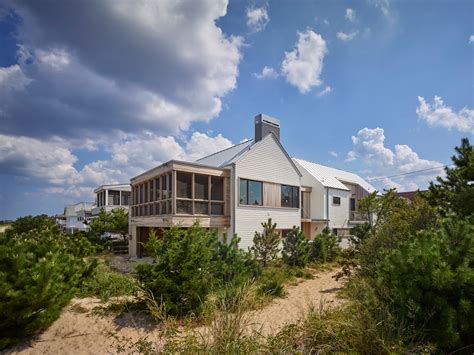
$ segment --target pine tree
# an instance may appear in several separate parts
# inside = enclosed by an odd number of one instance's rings
[[[437,177],[436,183],[432,182],[429,187],[429,191],[424,195],[428,200],[432,206],[437,207],[442,215],[446,215],[454,213],[461,217],[467,217],[474,218],[474,150],[467,137],[463,138],[460,147],[454,148],[457,154],[451,158],[455,166],[454,168],[445,168],[446,174],[446,178]]]
[[[254,236],[252,249],[257,259],[261,261],[264,267],[266,266],[268,261],[275,258],[279,251],[280,235],[276,228],[277,224],[272,222],[270,217],[267,222],[262,222],[263,232],[256,231]]]
[[[340,253],[339,241],[336,235],[333,234],[327,226],[322,232],[315,237],[311,246],[311,250],[310,259],[314,261],[318,261],[324,263],[334,261]]]
[[[309,244],[305,236],[302,231],[299,227],[294,226],[292,230],[287,234],[287,237],[283,241],[283,245],[282,256],[285,263],[291,266],[304,267],[307,263],[309,255],[310,249]]]

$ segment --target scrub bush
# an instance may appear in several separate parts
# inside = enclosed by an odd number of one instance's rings
[[[387,256],[376,268],[375,289],[381,302],[396,309],[397,321],[411,324],[413,330],[422,330],[426,338],[434,342],[441,348],[447,350],[453,350],[460,346],[473,343],[474,339],[474,229],[471,223],[463,221],[448,220],[440,231],[426,231],[418,233],[416,237],[402,245]]]
[[[238,244],[241,240],[235,234],[228,244],[226,238],[221,242],[217,242],[216,246],[216,250],[213,261],[214,276],[219,287],[227,287],[238,286],[243,284],[250,279],[257,278],[262,272],[262,268],[250,252],[246,252],[238,248]]]
[[[262,222],[263,231],[261,232],[256,231],[254,237],[252,250],[255,256],[262,264],[265,267],[269,261],[275,259],[279,251],[280,237],[280,233],[276,230],[277,224],[272,222],[270,217],[267,222]]]
[[[84,260],[84,257],[93,251],[93,247],[87,239],[64,235],[56,227],[40,229],[20,228],[15,227],[6,234],[0,234],[0,349],[18,341],[24,336],[33,334],[40,330],[47,328],[59,315],[63,307],[67,305],[83,281],[93,270],[96,262]],[[30,230],[21,234],[13,232],[17,230]]]
[[[335,261],[339,255],[341,251],[339,245],[339,241],[336,235],[333,234],[327,226],[322,232],[315,237],[311,245],[310,260],[319,262],[323,263]]]
[[[299,227],[294,226],[292,230],[288,233],[286,237],[283,241],[283,245],[282,256],[284,262],[290,266],[297,267],[303,267],[307,265],[310,249],[309,244],[305,236]]]
[[[213,260],[215,253],[217,238],[216,234],[205,230],[197,225],[187,228],[174,227],[164,231],[163,237],[158,239],[152,231],[146,248],[155,261],[151,264],[143,264],[137,265],[138,278],[146,289],[153,295],[154,299],[159,300],[165,305],[167,314],[174,316],[184,316],[192,313],[197,314],[202,311],[202,303],[213,288],[215,281]]]

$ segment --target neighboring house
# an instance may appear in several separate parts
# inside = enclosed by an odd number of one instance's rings
[[[69,205],[65,207],[64,211],[65,221],[64,225],[64,229],[66,233],[72,233],[78,231],[85,231],[89,230],[88,225],[84,222],[90,222],[92,215],[92,210],[95,206],[93,203],[81,202],[80,203]]]
[[[344,172],[344,179],[332,178],[337,181],[337,186],[328,188],[323,177],[323,183],[304,167],[305,163],[312,164],[298,159],[291,159],[280,142],[280,125],[277,119],[261,114],[255,117],[255,138],[200,159],[195,162],[170,161],[131,179],[132,199],[130,218],[130,235],[129,252],[131,256],[142,256],[144,252],[143,243],[147,241],[150,230],[155,230],[158,235],[166,228],[174,224],[189,228],[197,219],[202,227],[214,229],[221,235],[231,236],[237,234],[241,239],[239,247],[245,249],[252,246],[255,231],[262,231],[261,223],[270,218],[276,223],[283,236],[294,226],[301,226],[311,238],[321,229],[328,225],[340,234],[340,230],[348,230],[357,222],[349,219],[351,202],[354,207],[352,214],[355,218],[358,198],[373,188],[356,175]],[[328,198],[339,197],[339,209],[325,207]],[[336,170],[326,171],[329,177]],[[354,204],[351,199],[354,194],[356,198]]]
[[[366,216],[361,215],[358,211],[358,201],[376,189],[359,176],[355,174],[299,159],[293,158],[303,176],[301,181],[303,185],[311,186],[311,192],[302,192],[302,203],[303,207],[302,216],[302,229],[306,236],[312,238],[327,226],[337,235],[343,237],[351,234],[351,230],[355,225],[366,222]]]
[[[421,190],[417,190],[415,191],[397,192],[397,194],[398,196],[406,199],[412,201],[416,200],[415,199],[419,192],[420,193],[426,192],[429,190],[425,190],[419,191]]]
[[[130,203],[131,195],[131,188],[129,184],[117,184],[113,185],[102,185],[95,189],[94,192],[96,195],[96,207],[92,210],[92,214],[94,217],[99,215],[99,213],[103,208],[107,213],[116,208],[122,208],[128,212]]]

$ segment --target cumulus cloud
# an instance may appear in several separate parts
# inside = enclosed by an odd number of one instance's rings
[[[59,138],[53,138],[45,141],[36,138],[0,135],[0,170],[8,174],[26,179],[32,179],[47,185],[41,190],[47,193],[62,194],[77,197],[79,192],[86,197],[91,198],[93,189],[100,184],[122,183],[128,181],[134,176],[171,159],[192,161],[233,145],[231,141],[221,135],[213,136],[198,132],[194,132],[188,140],[181,144],[172,136],[159,136],[148,132],[143,134],[127,136],[107,148],[110,158],[106,160],[97,160],[85,165],[79,170],[75,166],[77,159],[72,150],[68,149],[65,142]]]
[[[262,73],[253,73],[253,74],[258,80],[269,78],[274,78],[278,77],[278,73],[271,67],[267,66],[264,66],[263,70],[262,68]]]
[[[266,26],[270,20],[268,14],[266,7],[256,7],[252,8],[248,8],[246,12],[247,20],[247,25],[251,32],[259,32],[263,30]]]
[[[319,97],[321,97],[326,95],[330,93],[331,91],[332,93],[332,87],[328,85],[316,95]]]
[[[337,35],[337,38],[343,41],[347,42],[352,40],[358,35],[359,31],[355,31],[348,33],[347,33],[340,31],[341,32],[337,32],[336,37]]]
[[[463,108],[457,112],[452,108],[445,105],[441,97],[435,96],[432,104],[428,103],[423,97],[418,96],[419,105],[416,110],[419,119],[426,121],[429,126],[434,127],[441,127],[446,128],[449,130],[453,129],[461,132],[474,134],[474,110],[466,107]]]
[[[3,133],[21,135],[79,137],[95,138],[105,130],[109,132],[115,130],[139,133],[144,130],[154,130],[162,135],[175,134],[187,129],[193,121],[202,120],[207,121],[218,115],[222,107],[222,97],[235,88],[241,54],[242,37],[226,36],[215,22],[227,12],[227,1],[190,1],[178,2],[171,0],[139,2],[119,2],[110,0],[98,2],[66,0],[62,1],[22,2],[6,1],[6,7],[21,19],[17,24],[18,63],[11,67],[0,69],[1,90],[5,90],[5,83],[16,82],[15,93],[0,102]],[[21,76],[24,81],[11,81],[11,75]]]
[[[385,138],[384,129],[380,128],[363,128],[356,135],[352,137],[353,149],[348,152],[346,162],[358,160],[362,164],[378,173],[370,178],[381,188],[396,187],[402,190],[414,190],[426,187],[427,183],[443,172],[443,164],[439,162],[421,158],[412,148],[404,144],[396,144],[393,150],[385,146]],[[421,170],[428,170],[422,174],[410,175],[410,173]],[[392,175],[407,174],[394,178],[388,178]]]
[[[354,22],[356,18],[356,15],[355,10],[351,9],[352,8],[347,8],[345,11],[345,18],[351,22]]]
[[[298,33],[298,39],[294,49],[290,52],[285,52],[285,58],[282,63],[281,70],[282,74],[285,75],[287,81],[292,85],[298,88],[301,93],[306,93],[310,91],[312,87],[321,85],[321,80],[320,78],[323,67],[323,60],[328,51],[326,43],[322,36],[310,30]]]
[[[469,44],[470,44],[474,43],[474,35],[470,35],[469,38]]]

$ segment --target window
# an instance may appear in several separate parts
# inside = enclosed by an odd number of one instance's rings
[[[263,183],[259,181],[248,180],[244,179],[240,179],[240,203],[247,205],[262,205],[263,195],[262,197],[263,187]]]
[[[161,195],[160,184],[159,186],[160,182],[160,178],[156,178],[155,181],[155,189],[156,195],[154,197],[155,201],[159,200]]]
[[[179,214],[192,214],[192,201],[181,200],[177,200],[176,203],[176,207],[178,215]]]
[[[284,207],[299,208],[299,188],[294,186],[282,185],[281,186],[281,206]]]
[[[207,215],[208,213],[208,209],[209,207],[208,202],[194,202],[194,214],[202,214]]]
[[[176,192],[178,198],[192,198],[192,174],[183,172],[177,172],[177,188]]]
[[[355,211],[356,209],[356,200],[353,198],[351,198],[350,201],[350,211]]]
[[[194,177],[194,194],[195,194],[194,198],[197,199],[208,200],[209,185],[208,176],[204,175],[197,175],[197,173]]]
[[[167,191],[167,175],[163,175],[162,177],[161,175],[161,183],[162,189],[161,198],[166,200],[168,192]]]
[[[240,204],[248,204],[247,192],[247,188],[248,180],[242,179],[240,179]]]
[[[122,198],[121,205],[127,206],[130,205],[130,196],[131,196],[130,192],[128,192],[122,191]]]
[[[333,196],[333,205],[340,205],[341,203],[341,198],[339,197]]]
[[[211,176],[211,199],[213,200],[224,201],[224,179],[220,177]]]
[[[223,215],[224,213],[224,204],[222,203],[211,203],[211,215]]]

